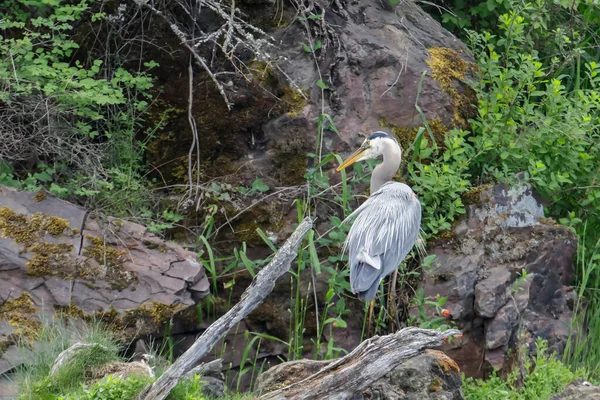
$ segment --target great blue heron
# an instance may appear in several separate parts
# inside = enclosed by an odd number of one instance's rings
[[[400,167],[402,152],[396,139],[384,132],[375,132],[369,136],[355,152],[336,169],[340,171],[356,162],[383,156],[383,162],[374,168],[370,184],[370,197],[345,220],[356,218],[348,234],[343,251],[349,251],[351,292],[358,294],[363,301],[370,301],[375,298],[380,282],[397,268],[414,246],[418,238],[421,222],[421,204],[412,189],[405,184],[391,181]]]

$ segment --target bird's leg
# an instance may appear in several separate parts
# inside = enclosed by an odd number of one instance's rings
[[[367,323],[367,327],[369,328],[367,330],[369,338],[373,333],[373,325],[372,327],[373,315],[374,309],[375,299],[374,299],[370,301],[369,308]]]

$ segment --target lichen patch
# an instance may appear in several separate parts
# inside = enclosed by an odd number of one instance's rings
[[[474,105],[477,99],[474,90],[467,86],[461,95],[454,85],[456,81],[462,82],[469,71],[474,71],[478,68],[475,64],[465,61],[454,49],[436,47],[427,49],[431,58],[426,61],[432,72],[432,78],[439,83],[440,87],[454,99],[454,120],[456,124],[465,127],[467,126],[468,119],[474,116]]]
[[[14,334],[29,340],[34,340],[37,336],[41,324],[36,315],[37,310],[30,294],[23,292],[20,296],[13,299],[6,300],[0,307],[0,319],[8,321],[10,325],[15,328]]]

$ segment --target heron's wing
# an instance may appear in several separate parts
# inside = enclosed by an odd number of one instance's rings
[[[413,247],[418,237],[421,220],[421,206],[413,191],[406,184],[391,182],[384,185],[346,219],[356,218],[348,234],[344,247],[349,253],[351,272],[351,282],[353,291],[362,292],[374,285],[378,285],[381,279],[396,269]],[[377,262],[369,262],[370,259]],[[379,263],[380,269],[376,268]]]

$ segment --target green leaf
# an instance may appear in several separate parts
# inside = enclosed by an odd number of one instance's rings
[[[321,272],[321,268],[319,259],[317,254],[315,245],[314,240],[314,230],[310,230],[308,234],[309,247],[309,251],[311,262],[318,276]]]
[[[270,189],[267,185],[263,183],[262,179],[258,178],[253,182],[252,186],[252,190],[257,191],[263,193],[269,190]]]
[[[335,320],[335,326],[339,328],[347,328],[347,324],[343,319],[339,318]]]
[[[309,45],[308,45],[304,43],[302,43],[303,50],[307,53],[311,53],[312,51]]]
[[[254,262],[248,258],[245,252],[246,251],[240,251],[239,254],[242,261],[244,265],[250,274],[253,279],[255,276]]]
[[[329,86],[321,79],[319,79],[316,83],[316,85],[320,88],[324,90],[327,89],[329,89]]]
[[[313,48],[314,51],[316,51],[322,48],[322,44],[321,40],[317,40],[314,45]]]

